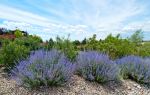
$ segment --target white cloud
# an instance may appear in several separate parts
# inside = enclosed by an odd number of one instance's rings
[[[111,34],[116,34],[125,32],[127,32],[123,30],[124,26],[125,26],[124,22],[125,22],[131,18],[138,15],[144,11],[145,7],[146,6],[141,5],[136,2],[136,0],[128,0],[124,1],[120,0],[108,0],[110,1],[104,0],[83,0],[81,1],[71,0],[73,8],[74,9],[72,18],[74,22],[75,21],[80,22],[85,25],[89,27],[93,30],[88,30],[88,35],[96,34],[101,35],[97,37],[104,38],[108,35],[107,34],[113,33]],[[65,17],[68,18],[71,16],[69,15]]]
[[[0,14],[0,18],[10,20],[22,22],[31,23],[29,24],[44,25],[48,25],[49,24],[49,20],[48,19],[32,13],[17,9],[2,5],[0,5],[0,10],[1,8]]]
[[[138,29],[141,29],[146,32],[150,32],[150,21],[136,21],[138,22],[134,22],[130,23],[123,28],[123,30],[130,31],[134,31]]]
[[[46,38],[48,35],[43,34],[49,32],[49,34],[58,35],[65,35],[70,33],[75,38],[80,39],[85,37],[86,36],[90,36],[94,34],[97,34],[99,38],[105,38],[109,33],[116,34],[126,32],[126,30],[135,29],[140,27],[145,29],[143,30],[148,30],[150,24],[146,22],[146,24],[142,22],[134,22],[125,24],[123,23],[127,21],[131,18],[141,13],[145,10],[145,6],[138,3],[137,0],[123,0],[125,1],[119,0],[84,0],[80,1],[74,0],[62,0],[61,4],[58,7],[57,3],[55,7],[52,3],[47,0],[39,1],[35,2],[30,0],[26,0],[26,4],[27,3],[33,7],[42,10],[47,13],[52,14],[58,17],[58,19],[53,19],[51,15],[47,16],[35,14],[30,12],[0,4],[0,18],[5,19],[7,20],[0,25],[2,27],[16,28],[15,27],[31,31],[42,31],[41,35],[45,35]],[[70,4],[70,6],[69,7],[64,4]]]
[[[21,22],[8,21],[4,21],[1,25],[0,23],[0,27],[11,29],[13,29],[13,30],[17,28],[21,29],[22,30],[27,31],[31,34],[36,34],[44,38],[45,39],[53,38],[57,36],[57,35],[64,36],[69,34],[79,36],[77,35],[82,35],[86,33],[86,34],[88,33],[87,26],[83,25],[64,25],[58,24],[60,25],[54,24],[52,24],[48,27],[39,26],[30,24],[29,23]]]

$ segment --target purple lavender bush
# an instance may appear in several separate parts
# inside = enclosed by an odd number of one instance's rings
[[[144,83],[149,84],[150,82],[150,58],[146,57],[148,58],[142,58],[138,56],[136,56],[130,55],[132,56],[127,56],[120,59],[116,60],[116,62],[120,67],[121,69],[120,74],[124,79],[128,79],[126,78],[134,80],[140,83]]]
[[[119,78],[119,69],[117,65],[112,61],[109,59],[108,55],[104,54],[94,51],[90,51],[86,52],[80,52],[76,59],[77,63],[76,61],[77,67],[77,73],[86,79],[92,81],[96,81],[100,83],[102,83],[110,81],[117,81]]]
[[[53,86],[62,85],[70,79],[73,74],[73,73],[75,69],[75,65],[69,62],[67,58],[63,54],[56,50],[47,51],[39,50],[38,51],[32,52],[30,56],[27,60],[20,61],[18,65],[11,71],[11,76],[16,80],[19,85],[22,85],[26,87],[32,88],[36,88],[41,86],[50,87],[48,86]]]

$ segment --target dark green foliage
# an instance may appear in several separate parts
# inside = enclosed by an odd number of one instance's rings
[[[0,28],[0,35],[4,34],[5,29],[4,28]]]
[[[82,43],[78,40],[76,40],[72,42],[74,46],[75,50],[80,50],[78,48],[81,44]]]
[[[9,30],[5,28],[0,28],[0,35],[7,34],[9,34],[10,30]]]
[[[74,45],[79,46],[81,44],[79,40],[77,40],[73,41],[73,43]]]
[[[50,50],[54,48],[54,44],[55,44],[52,38],[50,38],[50,40],[46,42],[47,46],[46,44],[46,49]]]
[[[87,43],[87,39],[86,38],[80,43],[83,45],[85,45]]]
[[[10,68],[14,67],[16,61],[22,60],[23,59],[27,57],[29,53],[29,49],[24,46],[15,44],[14,42],[10,42],[10,43],[6,45],[5,43],[1,49],[0,54],[1,52],[0,61],[1,59],[0,63],[5,65],[7,69]]]

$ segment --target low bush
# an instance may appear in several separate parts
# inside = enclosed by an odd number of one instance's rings
[[[23,59],[27,57],[29,53],[29,49],[24,46],[18,45],[12,42],[8,43],[10,44],[4,44],[1,49],[0,51],[1,55],[0,56],[0,61],[1,59],[0,63],[5,65],[7,70],[8,69],[9,69],[14,67],[15,63],[16,62]]]
[[[137,52],[139,56],[144,56],[142,57],[150,56],[150,42],[142,42],[144,43],[140,46],[138,48]]]
[[[119,78],[119,69],[117,65],[112,61],[109,59],[108,55],[99,53],[95,51],[89,51],[87,52],[80,52],[76,59],[77,63],[76,62],[77,66],[77,73],[82,76],[86,79],[92,81],[98,81],[96,82],[102,83],[110,81],[117,81]]]
[[[22,85],[26,87],[32,88],[36,88],[42,86],[48,87],[51,86],[55,86],[62,85],[70,79],[75,69],[75,65],[69,62],[65,56],[60,52],[56,50],[46,51],[40,50],[38,51],[32,52],[28,60],[20,61],[18,65],[12,71],[12,78],[14,78],[20,86],[21,85]]]
[[[40,44],[42,43],[42,39],[40,37],[36,36],[30,36],[26,37],[20,37],[15,39],[14,42],[15,43],[19,45],[23,45],[30,49],[31,50],[37,50],[41,48]]]
[[[138,56],[128,56],[124,57],[120,59],[119,59],[115,62],[120,66],[121,70],[121,71],[120,73],[123,78],[126,79],[128,78],[136,81],[140,83],[145,83],[149,84],[150,82],[150,58],[142,58]]]
[[[75,48],[73,44],[69,39],[69,34],[67,39],[58,37],[56,38],[56,42],[54,44],[54,48],[55,48],[61,51],[66,55],[64,56],[68,56],[67,57],[70,61],[74,61],[76,57],[77,53],[77,51],[75,51]]]

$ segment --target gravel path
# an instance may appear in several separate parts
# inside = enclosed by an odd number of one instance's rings
[[[0,95],[150,95],[150,89],[149,89],[145,87],[141,86],[135,82],[134,82],[130,80],[123,80],[121,85],[112,82],[108,83],[104,85],[103,85],[93,82],[86,81],[82,78],[76,75],[74,75],[70,81],[70,82],[67,83],[67,86],[63,87],[55,87],[47,89],[43,89],[30,91],[22,87],[17,86],[15,81],[9,79],[5,77],[7,75],[1,71],[0,72]]]

